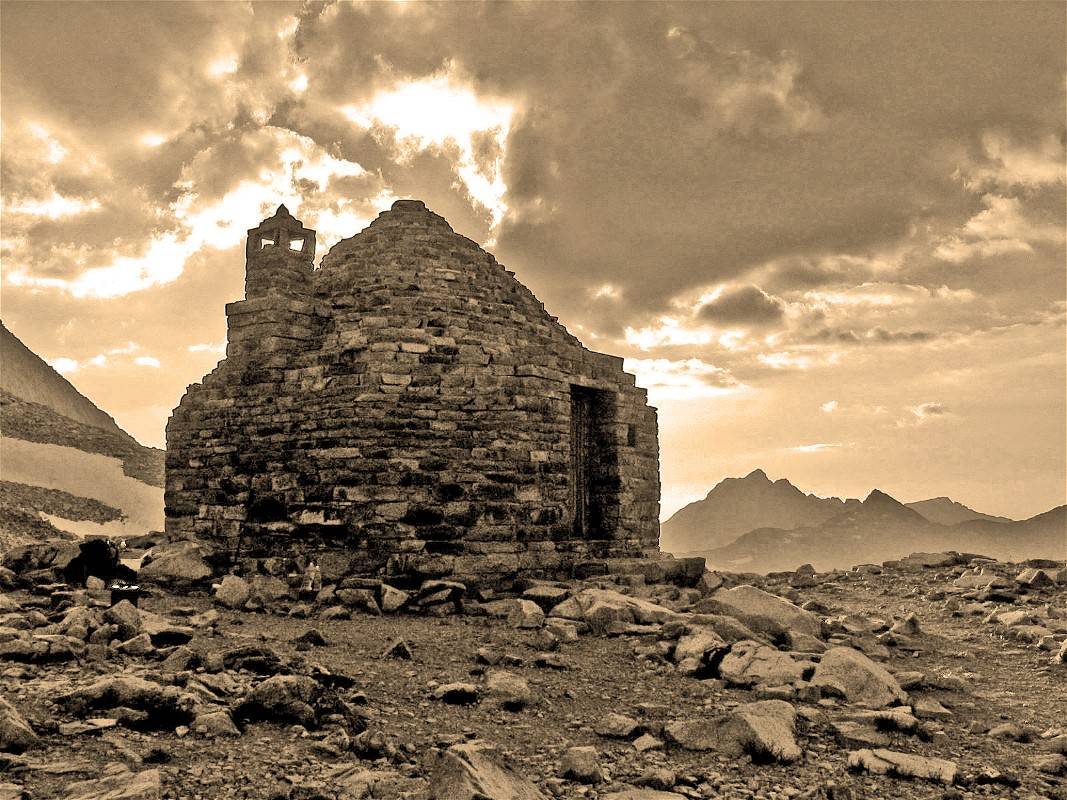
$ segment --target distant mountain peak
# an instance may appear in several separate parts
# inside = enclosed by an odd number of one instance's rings
[[[894,498],[881,490],[874,488],[863,501],[863,505],[873,505],[886,504],[896,506],[904,506]]]
[[[765,527],[790,528],[821,523],[845,510],[849,506],[839,498],[822,498],[805,493],[784,477],[772,481],[763,469],[756,468],[743,477],[727,477],[720,481],[703,499],[690,504],[677,512],[661,526],[661,547],[668,552],[679,553],[722,546],[748,531]]]
[[[946,496],[940,496],[905,504],[910,508],[933,522],[946,525],[953,525],[976,520],[983,520],[991,522],[1008,522],[1013,521],[1006,517],[990,515],[975,510]]]

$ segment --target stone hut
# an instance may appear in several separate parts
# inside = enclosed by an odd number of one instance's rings
[[[226,356],[202,382],[189,387],[167,425],[166,532],[208,540],[223,564],[254,558],[280,569],[316,560],[329,580],[349,575],[435,577],[451,576],[481,584],[522,576],[565,577],[602,570],[610,560],[658,555],[659,470],[656,411],[617,357],[589,351],[547,312],[541,302],[489,254],[415,200],[400,200],[360,233],[335,245],[315,269],[315,235],[283,207],[247,235],[245,300],[227,304],[228,336]]]

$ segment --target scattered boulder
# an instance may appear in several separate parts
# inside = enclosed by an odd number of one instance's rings
[[[599,784],[605,779],[598,760],[598,752],[594,746],[576,746],[568,749],[564,754],[561,761],[560,776],[566,779],[585,784]]]
[[[544,624],[545,614],[541,607],[533,600],[509,598],[482,603],[482,606],[490,616],[506,619],[508,623],[514,627],[522,629],[538,629]]]
[[[29,724],[16,708],[6,698],[0,697],[0,751],[17,753],[39,746],[39,739]]]
[[[160,615],[146,611],[140,611],[141,629],[150,639],[153,645],[157,647],[168,647],[187,644],[192,638],[195,632],[192,627],[178,625]]]
[[[268,575],[257,574],[250,577],[248,581],[250,590],[250,600],[266,607],[271,606],[279,602],[291,599],[292,592],[289,585],[279,577]]]
[[[302,634],[296,637],[292,641],[298,646],[302,645],[306,647],[321,647],[329,645],[327,641],[321,632],[314,628],[310,628]]]
[[[818,617],[785,599],[747,584],[730,589],[718,591],[701,603],[715,605],[706,610],[731,616],[752,630],[772,637],[785,635],[788,631],[795,631],[817,637],[821,634],[821,624]]]
[[[492,671],[486,676],[485,687],[487,699],[508,711],[519,711],[532,704],[534,700],[534,693],[525,678],[514,673],[503,671]]]
[[[451,746],[437,758],[430,779],[430,800],[548,800],[536,786],[503,763],[491,747],[483,743],[472,742]]]
[[[549,585],[529,586],[522,594],[522,598],[535,602],[543,611],[548,611],[571,596],[572,591],[569,587]]]
[[[629,739],[641,731],[641,726],[638,721],[630,717],[616,713],[609,713],[598,721],[594,727],[594,731],[598,735],[606,738],[623,739]]]
[[[849,753],[847,762],[850,769],[863,770],[873,774],[888,775],[894,777],[919,778],[932,780],[948,785],[956,782],[957,766],[952,762],[937,758],[926,757],[883,749],[862,749]]]
[[[688,750],[701,751],[717,751],[731,756],[750,755],[755,761],[777,761],[788,763],[799,759],[801,752],[794,738],[796,712],[792,705],[782,700],[764,700],[741,705],[727,713],[713,717],[693,719],[674,723],[664,728],[668,740]]]
[[[395,613],[400,611],[408,602],[410,598],[408,593],[387,584],[382,584],[380,590],[380,608],[383,613]]]
[[[584,590],[554,607],[551,612],[551,616],[586,622],[593,633],[600,634],[606,633],[611,626],[616,623],[656,624],[679,618],[676,612],[650,601],[625,595],[611,590],[591,588]]]
[[[890,739],[887,734],[877,730],[874,726],[853,720],[844,720],[831,723],[831,729],[837,742],[841,745],[848,748],[881,748],[890,746]]]
[[[228,710],[217,710],[198,714],[193,721],[191,728],[195,733],[209,737],[240,736],[240,731],[234,723]]]
[[[215,600],[222,605],[231,609],[240,610],[248,603],[251,595],[251,588],[248,582],[238,576],[230,574],[225,576],[221,582],[215,588]]]
[[[791,655],[764,644],[753,641],[743,641],[734,644],[720,661],[718,667],[719,675],[730,684],[740,686],[764,685],[773,686],[788,684],[802,679],[806,670],[811,668],[811,662],[799,662],[793,659]]]
[[[141,632],[142,621],[139,610],[128,600],[122,600],[108,609],[103,613],[103,618],[106,623],[116,626],[115,635],[120,640],[127,640]]]
[[[64,793],[64,800],[159,800],[162,794],[161,772],[156,768],[133,773],[123,764],[113,763],[106,766],[98,778],[78,782],[68,785]]]
[[[413,660],[413,653],[411,647],[404,639],[396,639],[387,646],[383,653],[383,657],[405,660]]]
[[[874,708],[903,703],[907,700],[907,696],[890,673],[858,650],[848,647],[832,647],[824,653],[811,678],[811,685],[820,687],[824,692],[834,694],[850,702]]]
[[[211,577],[212,572],[205,561],[203,549],[199,543],[192,541],[177,541],[158,545],[145,552],[141,567],[138,572],[138,580],[149,583],[156,583],[176,587],[186,587],[204,582]]]
[[[959,554],[954,552],[944,552],[932,553],[916,552],[896,561],[888,561],[883,563],[883,567],[894,567],[907,571],[919,571],[925,569],[932,569],[949,567],[961,563]]]
[[[152,643],[151,639],[147,633],[142,633],[117,645],[116,650],[123,654],[133,656],[144,656],[154,651],[154,647]]]
[[[313,704],[321,694],[321,685],[310,677],[291,675],[275,675],[256,685],[247,699],[238,706],[233,717],[240,721],[275,721],[301,724],[308,728],[314,727],[317,723],[316,713]]]
[[[221,654],[222,668],[229,670],[245,670],[262,675],[274,675],[282,669],[282,659],[273,649],[265,645],[248,644],[232,648]]]
[[[711,628],[693,627],[690,631],[678,639],[673,651],[672,658],[677,664],[692,660],[700,664],[706,664],[709,656],[727,648],[726,642]]]
[[[479,691],[477,685],[461,682],[455,682],[437,686],[432,693],[433,698],[454,705],[468,705],[476,703],[479,698]]]
[[[1056,585],[1056,581],[1049,573],[1042,569],[1029,568],[1023,571],[1014,579],[1015,583],[1032,589],[1049,588]]]

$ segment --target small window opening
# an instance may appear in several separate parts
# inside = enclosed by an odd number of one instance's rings
[[[627,424],[627,446],[632,447],[636,446],[637,442],[637,430],[635,424]]]
[[[260,245],[262,249],[273,246],[275,245],[275,241],[268,239],[262,239]]]
[[[289,249],[295,251],[300,251],[303,249],[304,239],[291,239],[289,242]]]

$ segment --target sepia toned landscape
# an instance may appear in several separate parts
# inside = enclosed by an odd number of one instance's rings
[[[8,3],[2,14],[2,319],[0,326],[0,800],[356,800],[538,800],[1067,798],[1067,130],[1067,8],[1062,4],[828,4]]]

